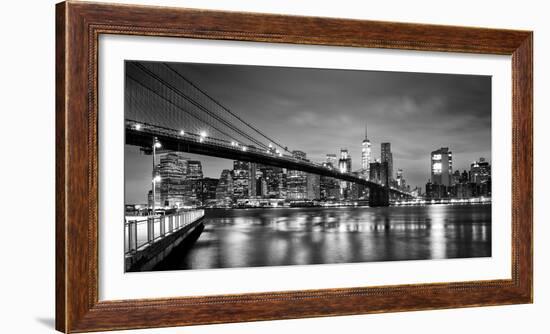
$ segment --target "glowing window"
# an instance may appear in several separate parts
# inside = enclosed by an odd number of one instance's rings
[[[432,170],[434,174],[440,174],[442,170],[442,164],[440,163],[434,163],[432,166]]]

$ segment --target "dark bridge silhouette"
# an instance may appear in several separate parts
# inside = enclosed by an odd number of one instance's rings
[[[176,65],[164,63],[151,63],[127,62],[126,77],[125,114],[127,118],[125,122],[126,144],[141,147],[146,150],[150,150],[155,140],[159,140],[165,150],[185,152],[256,163],[316,174],[363,185],[369,189],[369,206],[388,206],[391,199],[410,199],[411,195],[398,189],[369,181],[358,176],[290,155],[290,150],[238,116],[193,83],[179,72]]]

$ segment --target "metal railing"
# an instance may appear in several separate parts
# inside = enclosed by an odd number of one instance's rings
[[[183,210],[171,215],[166,215],[148,216],[143,219],[127,220],[124,225],[125,247],[125,254],[131,254],[146,247],[179,230],[193,223],[204,216],[204,210]]]

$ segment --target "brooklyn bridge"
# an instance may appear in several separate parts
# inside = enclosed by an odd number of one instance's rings
[[[293,154],[298,148],[299,143],[283,143],[248,121],[240,117],[238,111],[232,110],[182,74],[170,63],[140,62],[128,61],[126,77],[127,93],[125,104],[125,144],[139,147],[146,152],[151,152],[157,143],[162,143],[162,150],[167,151],[184,152],[215,157],[249,162],[315,174],[361,185],[368,189],[368,198],[369,206],[388,206],[392,200],[404,200],[413,198],[410,194],[391,186],[389,182],[374,182],[365,177],[352,172],[326,166]]]

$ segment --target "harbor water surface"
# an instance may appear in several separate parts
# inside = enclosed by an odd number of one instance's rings
[[[484,257],[491,257],[491,204],[463,204],[459,205],[438,205],[386,207],[292,208],[207,210],[204,219],[204,231],[193,245],[176,250],[169,256],[153,270],[199,269],[346,263]]]

